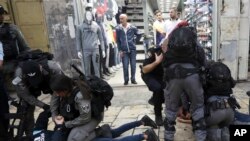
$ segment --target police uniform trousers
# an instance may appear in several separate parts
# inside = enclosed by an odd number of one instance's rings
[[[95,120],[96,119],[91,119],[91,121],[83,125],[72,128],[72,129],[69,134],[67,141],[90,141],[96,137],[95,134],[95,129],[101,121]]]
[[[197,121],[197,126],[194,131],[195,137],[197,141],[204,141],[206,138],[206,133],[205,126],[204,113],[204,97],[202,85],[200,79],[199,74],[196,73],[181,79],[174,78],[168,81],[164,90],[165,103],[166,107],[165,111],[166,117],[164,123],[165,131],[164,133],[165,141],[173,141],[175,132],[175,127],[174,127],[178,109],[179,109],[181,96],[184,91],[188,96],[189,98],[191,103],[190,107],[190,111],[192,116],[193,122],[196,123]],[[177,63],[184,68],[195,68],[192,64],[186,63]],[[178,64],[172,64],[169,68],[173,68]]]
[[[23,120],[24,120],[23,127],[24,131],[26,135],[26,136],[31,137],[33,136],[33,131],[35,123],[34,113],[35,111],[35,106],[33,105],[31,105],[24,101],[22,101],[22,106],[24,106],[25,110],[26,111],[25,116]]]
[[[229,132],[228,128],[230,123],[231,124],[233,122],[234,118],[234,112],[232,108],[227,104],[229,106],[227,106],[223,103],[224,104],[220,107],[211,106],[208,104],[209,112],[210,112],[208,116],[206,116],[207,134],[207,139],[210,141],[229,141],[230,139]],[[217,101],[225,101],[222,99],[226,99],[229,97],[225,97],[213,96],[208,99],[208,103],[211,103]],[[217,105],[219,106],[218,103]]]

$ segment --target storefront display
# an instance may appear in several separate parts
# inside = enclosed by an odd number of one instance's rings
[[[202,47],[204,47],[207,59],[212,59],[212,23],[213,25],[212,18],[212,9],[213,5],[211,0],[186,0],[188,1],[184,2],[185,6],[184,13],[185,13],[185,17],[184,18],[188,21],[190,25],[196,28],[198,39],[198,41]]]

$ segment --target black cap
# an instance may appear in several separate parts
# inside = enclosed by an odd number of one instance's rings
[[[7,10],[6,12],[4,8],[1,4],[0,7],[0,15],[7,14]]]
[[[22,64],[22,72],[25,77],[25,80],[29,82],[30,85],[36,87],[41,83],[42,79],[42,72],[39,64],[36,62],[32,60],[28,61],[27,61]]]

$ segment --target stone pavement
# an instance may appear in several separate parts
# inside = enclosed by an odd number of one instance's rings
[[[149,105],[147,102],[150,97],[152,93],[146,87],[140,76],[139,63],[137,65],[136,79],[138,83],[137,85],[130,84],[126,86],[123,85],[123,73],[121,68],[114,74],[114,76],[107,80],[110,85],[113,86],[114,92],[114,96],[112,100],[112,105],[109,109],[105,111],[105,116],[104,121],[100,124],[109,123],[113,129],[125,123],[142,119],[140,118],[146,114],[149,115],[154,120],[153,106]],[[248,98],[245,94],[247,90],[250,90],[250,83],[246,81],[244,82],[239,82],[234,89],[234,93],[236,97],[241,105],[242,109],[240,109],[241,112],[248,113]],[[177,122],[176,130],[177,130],[175,137],[175,141],[194,141],[191,125]],[[129,135],[140,134],[150,127],[147,127],[142,126],[131,130],[124,133],[121,137]],[[155,131],[159,136],[161,141],[164,141],[163,136],[164,129],[165,128],[161,127]],[[48,103],[50,99],[50,95],[43,95],[38,98]],[[36,117],[43,110],[37,107],[35,114]],[[50,119],[49,129],[53,129],[54,125]],[[15,109],[12,106],[11,110],[13,113]]]

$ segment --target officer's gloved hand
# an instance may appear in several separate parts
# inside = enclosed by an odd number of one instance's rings
[[[80,52],[78,52],[78,58],[82,59],[80,58],[82,58],[82,53]]]
[[[104,59],[106,55],[105,52],[105,51],[102,51],[102,55]]]
[[[50,106],[46,104],[42,107],[44,111],[50,111]]]

